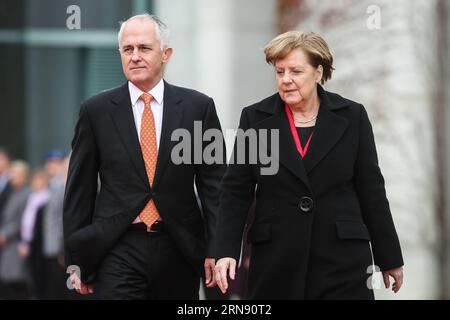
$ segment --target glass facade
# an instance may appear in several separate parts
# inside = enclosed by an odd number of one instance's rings
[[[40,166],[47,151],[53,149],[59,149],[69,152],[80,103],[87,98],[99,92],[122,84],[125,80],[121,69],[120,58],[117,48],[117,33],[120,22],[133,14],[151,10],[153,1],[131,0],[99,0],[95,1],[81,0],[53,0],[27,1],[5,0],[0,3],[0,99],[0,145],[6,147],[11,151],[13,158],[21,158],[27,160],[34,167]],[[74,12],[67,13],[67,8],[72,5],[77,5],[80,9],[80,30],[69,30],[66,26],[67,20]]]

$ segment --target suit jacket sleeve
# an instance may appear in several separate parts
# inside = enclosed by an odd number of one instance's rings
[[[220,182],[226,169],[226,156],[225,145],[219,120],[215,108],[214,101],[210,98],[206,109],[202,124],[203,128],[203,133],[209,129],[216,129],[220,131],[221,137],[221,141],[204,142],[202,150],[210,143],[217,143],[222,145],[223,154],[218,156],[221,158],[219,163],[207,163],[203,160],[201,164],[196,166],[196,171],[195,182],[199,198],[201,202],[205,221],[207,238],[207,249],[206,253],[207,257],[212,257],[217,220],[219,206]]]
[[[231,257],[239,261],[243,233],[250,207],[254,199],[254,194],[256,183],[251,166],[248,162],[249,145],[247,140],[245,144],[245,163],[230,162],[221,184],[221,191],[218,229],[215,257],[218,259],[225,257]],[[239,129],[245,131],[250,127],[247,117],[246,109],[244,109],[241,114]],[[236,161],[238,153],[236,139],[233,150],[232,159]]]
[[[86,226],[91,224],[96,200],[98,180],[99,159],[94,135],[89,117],[87,105],[82,104],[78,121],[76,125],[74,137],[72,141],[72,149],[65,192],[63,210],[63,222],[65,249],[65,261],[66,267],[72,264],[76,264],[67,245],[67,241],[73,233]]]
[[[360,124],[360,132],[358,153],[355,165],[355,184],[361,207],[363,218],[368,228],[371,238],[372,249],[375,263],[383,271],[402,266],[403,262],[399,241],[391,214],[388,201],[386,195],[384,179],[382,175],[378,164],[378,160],[372,128],[366,110],[361,105]]]

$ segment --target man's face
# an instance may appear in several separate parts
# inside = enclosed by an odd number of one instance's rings
[[[63,164],[63,160],[61,159],[48,159],[45,163],[45,171],[47,175],[51,178],[60,174],[63,168],[62,166]]]
[[[25,186],[27,182],[27,176],[28,176],[27,172],[23,167],[15,165],[13,165],[12,164],[10,173],[11,175],[11,183],[14,188],[17,189],[21,188]]]
[[[162,79],[164,66],[168,61],[172,52],[172,48],[166,48],[161,51],[160,41],[156,33],[155,24],[151,21],[135,19],[127,22],[123,30],[119,46],[120,47],[122,67],[126,78],[143,91],[148,91],[152,88]]]

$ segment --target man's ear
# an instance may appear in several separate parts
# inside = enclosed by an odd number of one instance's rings
[[[173,52],[173,48],[169,47],[167,49],[166,47],[163,51],[162,60],[164,64],[168,62]]]

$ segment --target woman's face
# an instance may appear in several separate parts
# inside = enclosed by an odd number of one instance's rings
[[[275,66],[277,87],[282,100],[291,106],[297,106],[306,102],[316,95],[317,83],[321,80],[323,71],[322,66],[316,68],[311,65],[310,64],[307,56],[301,48],[297,48],[290,52],[283,58],[276,61]]]

